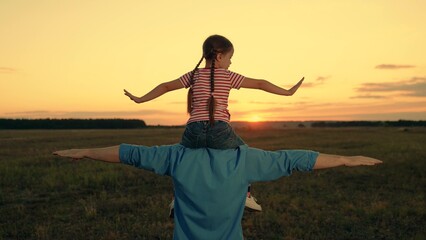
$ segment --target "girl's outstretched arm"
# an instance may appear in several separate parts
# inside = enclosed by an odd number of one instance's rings
[[[246,77],[243,82],[242,81],[241,87],[245,88],[258,89],[263,90],[270,93],[287,96],[291,96],[295,93],[302,83],[304,79],[304,77],[295,85],[291,88],[288,90],[285,89],[275,85],[266,80],[255,79],[249,78]]]
[[[381,162],[383,161],[376,159],[372,158],[363,156],[346,156],[336,155],[326,154],[320,153],[317,158],[314,167],[314,169],[320,169],[337,167],[342,166],[346,166],[350,167],[367,165],[368,166],[374,165],[383,163]]]
[[[124,94],[130,98],[132,100],[137,103],[141,103],[149,101],[158,97],[170,91],[180,89],[184,87],[180,81],[181,80],[177,79],[172,81],[162,83],[143,96],[139,97],[135,96],[129,92],[125,89],[124,90]]]

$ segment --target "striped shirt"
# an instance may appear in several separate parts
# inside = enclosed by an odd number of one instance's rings
[[[214,90],[213,95],[216,101],[216,108],[214,116],[215,120],[230,122],[230,114],[228,110],[228,99],[231,88],[239,89],[245,77],[237,73],[224,69],[215,69],[214,78]],[[187,123],[199,121],[209,121],[208,101],[210,97],[210,69],[206,68],[200,68],[195,73],[193,83],[192,112],[190,113],[190,117]],[[185,88],[191,87],[191,71],[178,78]]]

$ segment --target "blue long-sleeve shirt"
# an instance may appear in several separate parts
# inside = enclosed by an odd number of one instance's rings
[[[247,187],[249,183],[260,181],[268,181],[290,175],[293,170],[302,171],[312,171],[319,153],[313,151],[301,150],[264,151],[244,145],[234,149],[221,150],[206,148],[192,149],[186,148],[179,144],[174,145],[158,146],[151,147],[122,144],[119,151],[120,162],[154,172],[160,175],[167,175],[172,177],[175,189],[174,230],[174,239],[243,239],[241,221],[244,209]]]

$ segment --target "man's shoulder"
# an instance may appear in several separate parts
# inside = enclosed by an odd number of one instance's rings
[[[188,148],[180,144],[175,144],[177,145],[173,145],[175,149],[185,151],[185,153],[206,153],[214,155],[230,155],[234,156],[234,155],[239,153],[243,151],[246,151],[250,148],[246,145],[242,145],[237,147],[238,148],[226,149],[217,149],[205,147],[201,148]]]

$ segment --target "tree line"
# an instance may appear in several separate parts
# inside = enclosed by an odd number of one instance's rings
[[[134,119],[4,119],[0,118],[0,129],[126,129],[143,128],[147,127],[146,123],[142,120]],[[312,122],[311,127],[426,127],[426,121],[399,120],[397,121],[322,121]],[[299,127],[304,127],[304,124],[299,124]]]
[[[426,121],[421,120],[417,121],[407,120],[399,120],[397,121],[322,121],[314,122],[310,125],[313,127],[425,127],[426,125]]]
[[[123,129],[140,128],[144,128],[147,126],[143,120],[131,119],[0,119],[0,129]]]

